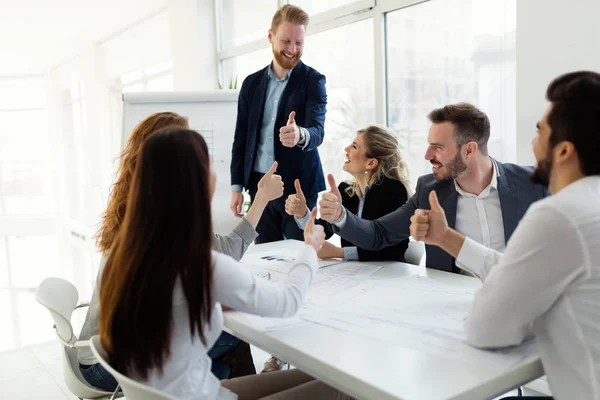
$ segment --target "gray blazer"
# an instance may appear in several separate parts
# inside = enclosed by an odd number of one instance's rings
[[[214,234],[213,248],[218,252],[228,255],[238,261],[242,258],[248,247],[258,235],[244,216],[231,233],[225,236]],[[94,289],[88,310],[79,336],[79,340],[88,340],[94,335],[99,333],[98,319],[99,315],[99,307],[98,284],[107,258],[103,255],[101,260],[97,277],[97,284]],[[80,347],[78,350],[78,360],[80,364],[89,365],[96,364],[97,360],[89,347]]]
[[[430,209],[429,194],[431,190],[435,190],[441,205],[445,212],[450,228],[455,228],[458,195],[453,180],[443,181],[436,181],[431,174],[419,177],[415,194],[401,207],[393,212],[373,221],[364,220],[347,211],[347,219],[343,228],[339,228],[330,224],[332,230],[345,239],[364,249],[375,250],[391,246],[409,237],[410,219],[416,209]],[[532,184],[529,178],[532,171],[531,167],[524,167],[513,164],[503,164],[496,161],[498,168],[498,189],[504,225],[505,241],[508,241],[530,204],[548,195],[547,190],[542,186]],[[453,257],[437,246],[426,245],[426,267],[451,272],[456,270]]]

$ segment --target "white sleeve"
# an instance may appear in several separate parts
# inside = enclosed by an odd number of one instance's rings
[[[295,262],[286,279],[280,282],[272,282],[254,275],[247,270],[244,265],[225,255],[213,252],[214,268],[213,284],[215,300],[226,306],[238,311],[270,317],[291,317],[298,311],[314,275],[318,269],[318,265],[316,253],[310,245],[303,245],[300,250]]]
[[[484,282],[492,267],[500,262],[502,254],[493,249],[487,247],[465,236],[465,240],[456,259],[456,265],[460,268],[471,273],[477,277]]]
[[[476,294],[465,328],[468,343],[476,347],[491,348],[505,347],[520,344],[529,332],[531,324],[548,310],[560,297],[567,287],[582,276],[585,270],[584,257],[579,231],[566,215],[556,209],[543,205],[533,205],[522,220],[509,241],[505,253],[499,260],[499,264],[490,269],[482,287]]]

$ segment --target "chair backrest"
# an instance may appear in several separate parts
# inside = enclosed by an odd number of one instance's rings
[[[92,351],[99,362],[115,379],[119,384],[127,400],[175,400],[175,398],[165,393],[140,383],[129,378],[114,369],[108,362],[108,356],[101,343],[99,335],[94,335],[90,340],[90,344]]]
[[[423,242],[416,241],[411,238],[407,249],[404,256],[407,263],[417,265],[419,266],[425,252],[425,246]]]
[[[71,393],[79,398],[92,399],[106,398],[110,397],[112,393],[95,388],[88,384],[83,377],[80,371],[77,356],[77,349],[72,346],[78,339],[73,332],[71,321],[72,313],[76,306],[78,301],[78,291],[72,284],[65,280],[58,278],[51,277],[44,280],[37,288],[35,297],[38,302],[48,309],[54,321],[57,335],[62,345],[63,376],[66,384]]]
[[[76,306],[78,301],[78,292],[74,285],[67,281],[60,278],[50,277],[45,279],[37,288],[35,296],[37,301],[49,310],[54,321],[57,334],[62,341],[70,344],[74,343],[77,339],[73,332],[71,321],[72,313]]]

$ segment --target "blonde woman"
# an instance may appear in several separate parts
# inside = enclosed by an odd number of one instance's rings
[[[407,201],[411,193],[408,168],[399,150],[397,139],[390,130],[382,126],[369,126],[358,131],[356,137],[350,145],[345,148],[346,157],[343,169],[355,178],[350,182],[342,182],[338,187],[342,196],[342,204],[349,211],[365,219],[374,220],[394,211]],[[371,251],[360,248],[341,238],[341,248],[326,241],[318,253],[319,258],[342,258],[346,260],[375,261],[402,261],[408,245],[408,238],[392,246],[375,251]],[[301,188],[301,182],[295,181],[296,193],[287,197],[286,204],[286,212],[294,217],[298,225],[302,229],[308,217],[306,201]],[[316,221],[325,227],[326,237],[331,237],[333,233],[324,220]]]

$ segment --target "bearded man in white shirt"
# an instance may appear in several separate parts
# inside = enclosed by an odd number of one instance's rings
[[[538,134],[532,143],[537,163],[531,180],[548,186],[552,196],[534,203],[521,221],[508,243],[504,254],[481,245],[450,228],[434,191],[430,193],[431,210],[417,210],[411,219],[411,233],[414,238],[442,248],[456,259],[457,266],[474,274],[484,282],[475,297],[465,328],[468,342],[477,348],[498,348],[520,344],[529,333],[533,332],[553,396],[557,399],[600,399],[600,161],[600,74],[582,71],[561,75],[549,85],[546,96],[550,104],[538,126]]]

